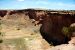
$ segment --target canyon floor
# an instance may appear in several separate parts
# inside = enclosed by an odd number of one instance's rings
[[[0,50],[45,50],[49,48],[49,44],[42,38],[39,31],[40,25],[36,26],[34,26],[34,23],[33,25],[32,20],[28,20],[30,19],[26,17],[24,21],[24,19],[17,18],[19,19],[1,19],[0,22],[0,32],[1,36],[0,34],[1,39],[0,40],[2,40],[2,42],[0,44]]]

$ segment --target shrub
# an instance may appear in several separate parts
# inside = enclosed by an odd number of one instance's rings
[[[4,42],[2,41],[4,40],[0,40],[0,43]]]
[[[67,27],[63,27],[62,30],[63,33],[66,37],[69,33],[69,28]]]

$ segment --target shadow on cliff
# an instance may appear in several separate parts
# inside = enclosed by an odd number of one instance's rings
[[[69,40],[70,42],[71,36],[72,35],[70,32],[69,37],[64,35],[64,33],[62,31],[63,27],[68,27],[73,23],[75,23],[75,15],[69,14],[63,14],[53,13],[53,14],[49,12],[47,12],[43,15],[38,15],[37,17],[36,12],[37,11],[34,11],[30,10],[28,14],[30,18],[32,18],[36,20],[36,21],[40,21],[39,22],[38,24],[42,24],[41,29],[40,27],[40,32],[42,36],[47,42],[51,44],[52,43],[54,45],[67,44],[68,42]],[[41,19],[43,20],[40,20]]]

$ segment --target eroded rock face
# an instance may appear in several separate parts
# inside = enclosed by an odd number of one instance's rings
[[[65,14],[66,15],[56,14],[47,14],[50,16],[46,16],[44,20],[43,21],[42,25],[40,29],[41,33],[45,39],[49,42],[53,42],[54,45],[58,45],[63,43],[67,43],[70,39],[70,37],[65,36],[63,32],[62,33],[62,28],[65,27],[69,27],[71,23],[75,22],[75,17],[68,14],[67,15]]]
[[[15,11],[14,10],[10,12],[9,15],[16,14],[16,13],[18,14],[21,13],[25,15],[26,14],[27,16],[29,16],[30,19],[34,19],[33,23],[35,23],[37,20],[38,21],[35,26],[39,24],[42,24],[42,26],[40,27],[40,32],[41,32],[41,34],[44,39],[47,40],[50,44],[52,41],[53,45],[58,45],[63,43],[67,43],[69,41],[71,36],[70,37],[65,36],[64,33],[62,32],[62,29],[63,27],[69,27],[71,23],[72,24],[72,23],[75,23],[75,14],[72,14],[72,13],[67,13],[67,12],[65,13],[64,12],[60,13],[61,12],[55,11],[55,12],[52,12],[52,11],[45,11],[45,10],[34,10],[35,9],[17,10]],[[2,16],[3,17],[4,14],[5,14],[5,12],[4,13],[0,12],[0,16]],[[3,15],[2,15],[3,14]]]
[[[7,11],[5,10],[0,10],[0,16],[3,17],[6,15]]]
[[[50,43],[51,43],[52,41],[53,45],[58,45],[64,43],[68,43],[68,41],[69,41],[71,36],[69,37],[65,36],[63,32],[62,31],[63,27],[69,27],[70,25],[71,24],[75,22],[75,16],[74,18],[75,15],[69,14],[62,14],[56,13],[44,12],[44,15],[41,10],[41,14],[39,15],[37,15],[36,11],[30,11],[28,12],[29,14],[28,13],[29,17],[31,17],[36,20],[40,22],[38,23],[43,25],[41,26],[40,30],[41,34],[43,37],[44,38]],[[38,13],[40,13],[39,11]],[[40,21],[40,19],[41,19],[41,20]]]

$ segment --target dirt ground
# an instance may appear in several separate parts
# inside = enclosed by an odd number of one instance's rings
[[[30,20],[26,15],[25,19],[23,15],[22,14],[22,18],[16,18],[18,17],[14,18],[14,14],[12,19],[11,17],[10,19],[9,15],[7,19],[7,17],[4,17],[4,18],[0,20],[0,30],[1,36],[0,34],[1,40],[3,40],[2,44],[1,42],[0,45],[0,50],[45,50],[51,47],[49,45],[41,36],[39,30],[41,25],[34,26],[36,25],[33,23],[32,24],[33,20]]]

